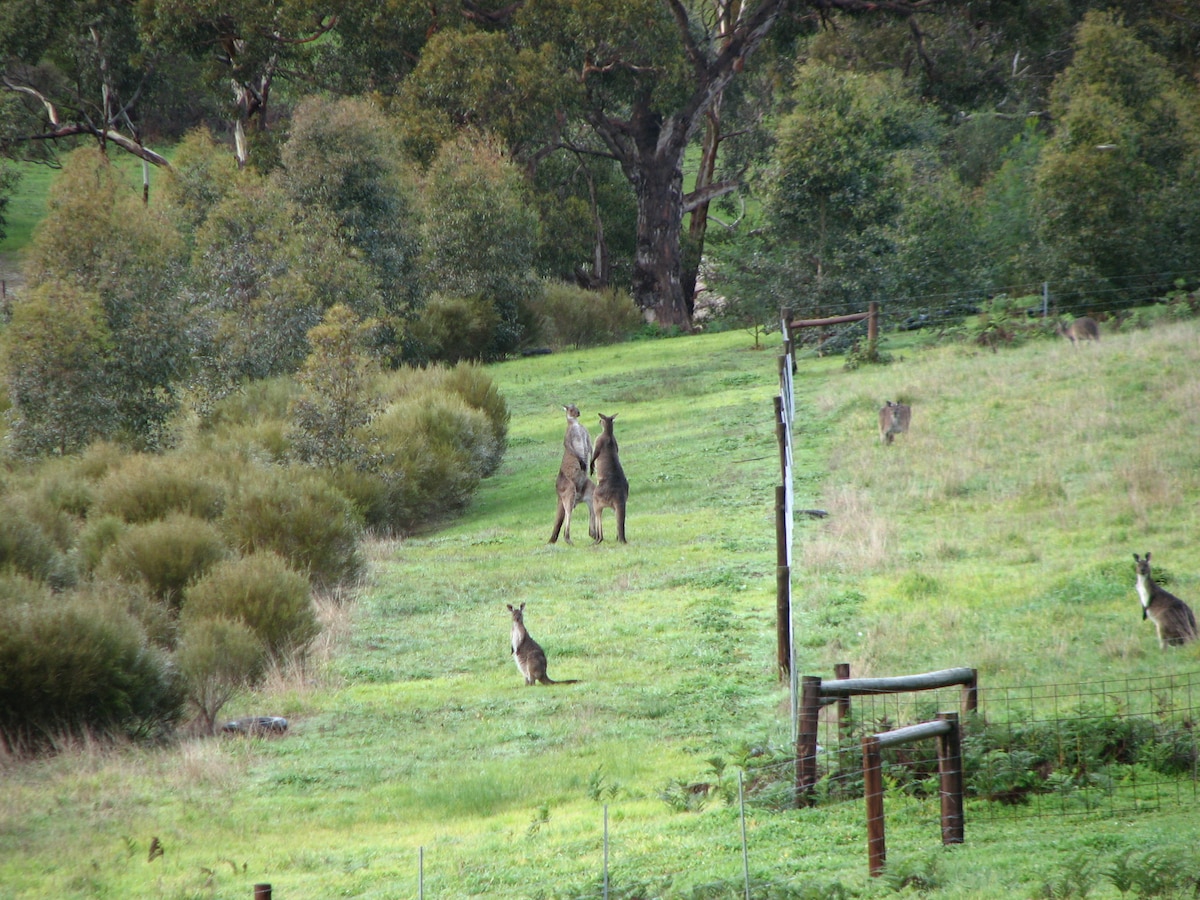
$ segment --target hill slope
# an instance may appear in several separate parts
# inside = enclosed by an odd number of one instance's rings
[[[736,333],[624,345],[510,362],[491,369],[512,410],[509,455],[463,519],[432,535],[376,547],[373,579],[358,602],[341,613],[347,636],[318,680],[281,681],[269,696],[244,699],[227,712],[288,714],[294,728],[282,741],[201,741],[158,751],[83,752],[8,769],[0,812],[0,882],[13,897],[84,896],[241,897],[265,881],[283,898],[416,897],[420,853],[429,897],[599,897],[608,806],[612,897],[739,897],[742,860],[737,806],[685,790],[688,783],[737,784],[733,762],[747,754],[785,750],[790,740],[786,693],[774,673],[774,488],[779,478],[772,409],[778,360]],[[1197,535],[1200,331],[1190,323],[1106,338],[1099,346],[1031,345],[991,355],[957,347],[912,351],[892,366],[846,373],[838,360],[804,360],[798,374],[798,505],[829,507],[829,520],[799,522],[795,580],[801,672],[819,674],[846,660],[857,675],[890,675],[960,664],[978,667],[985,686],[1197,669],[1197,647],[1162,655],[1132,593],[1132,552],[1150,550],[1176,576],[1173,591],[1200,603],[1200,556]],[[1182,810],[1123,821],[976,823],[968,812],[968,844],[942,855],[928,804],[889,795],[889,842],[897,858],[914,853],[938,868],[939,897],[1027,896],[1071,854],[1144,850],[1162,835],[1193,845],[1198,828]],[[800,811],[755,806],[748,823],[749,871],[783,897],[869,891],[860,803]],[[554,480],[569,401],[596,435],[599,413],[613,414],[631,490],[627,545],[590,545],[579,516],[575,546],[546,545],[554,515]],[[551,676],[580,684],[526,689],[508,653],[509,603],[525,602],[528,628],[547,651]],[[900,397],[914,404],[913,432],[884,448],[873,425],[880,401]],[[150,837],[159,837],[166,855],[147,863]]]

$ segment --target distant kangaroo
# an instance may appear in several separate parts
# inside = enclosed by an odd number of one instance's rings
[[[519,609],[507,604],[512,616],[512,630],[511,634],[512,652],[516,665],[524,678],[526,686],[537,684],[549,685],[556,684],[576,684],[579,680],[568,680],[556,681],[547,677],[547,660],[544,650],[529,634],[524,624],[523,615],[525,603],[521,603]]]
[[[595,475],[596,485],[593,501],[596,519],[595,542],[603,542],[603,509],[608,508],[614,509],[617,525],[617,539],[619,543],[626,543],[625,528],[626,507],[629,491],[629,484],[619,459],[617,442],[613,430],[613,422],[617,414],[610,416],[599,414],[603,431],[596,440],[589,471]]]
[[[1057,327],[1057,333],[1068,340],[1077,347],[1079,341],[1088,340],[1100,341],[1100,331],[1099,326],[1095,319],[1086,316],[1077,319],[1068,326],[1063,326],[1060,322]]]
[[[1136,568],[1136,589],[1143,607],[1143,620],[1150,618],[1155,622],[1161,648],[1181,645],[1197,638],[1197,626],[1193,612],[1187,604],[1155,583],[1152,577],[1150,563],[1151,555],[1148,551],[1143,559],[1134,553]]]
[[[597,535],[596,514],[593,501],[595,485],[587,475],[592,451],[592,440],[586,428],[578,422],[579,410],[573,403],[563,407],[567,418],[567,428],[564,437],[564,453],[556,481],[558,504],[555,523],[549,543],[556,543],[561,530],[566,543],[571,544],[570,527],[573,508],[582,502],[587,504],[589,515],[589,534],[594,540]]]
[[[911,418],[911,409],[909,405],[885,400],[885,405],[879,411],[879,426],[881,438],[885,444],[892,444],[894,434],[907,433]]]

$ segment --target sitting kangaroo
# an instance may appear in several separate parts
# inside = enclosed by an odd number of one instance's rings
[[[596,521],[595,542],[603,542],[603,509],[613,508],[617,523],[617,539],[619,543],[627,543],[625,533],[625,519],[629,485],[618,456],[618,446],[613,430],[613,422],[617,414],[610,416],[599,414],[603,431],[596,440],[589,471],[595,476],[596,485],[593,498]]]
[[[1197,637],[1196,621],[1192,610],[1187,604],[1155,583],[1152,577],[1150,563],[1151,555],[1148,551],[1143,559],[1134,553],[1136,568],[1136,589],[1143,607],[1143,620],[1150,617],[1155,623],[1161,648],[1185,644]]]
[[[526,686],[537,684],[549,685],[556,684],[576,684],[577,680],[556,681],[547,677],[547,660],[544,650],[529,634],[524,624],[523,615],[525,603],[521,603],[519,609],[507,604],[512,616],[512,629],[511,634],[512,652],[516,665],[524,678]]]
[[[881,438],[885,444],[892,444],[894,434],[907,433],[911,418],[911,409],[909,405],[885,400],[885,406],[879,410],[879,426]]]
[[[1057,326],[1057,333],[1068,340],[1077,347],[1079,341],[1088,340],[1100,341],[1100,331],[1099,326],[1095,319],[1086,316],[1077,319],[1068,326],[1063,326],[1060,322]]]
[[[571,544],[570,529],[572,511],[580,502],[587,503],[589,514],[589,534],[594,540],[597,535],[596,515],[593,502],[595,485],[587,475],[592,449],[592,440],[586,428],[578,422],[579,410],[573,403],[563,407],[567,418],[567,428],[564,437],[564,453],[556,481],[558,504],[555,523],[549,543],[556,543],[561,530],[566,543]]]

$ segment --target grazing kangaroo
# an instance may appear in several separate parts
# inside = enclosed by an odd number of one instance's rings
[[[1077,319],[1068,326],[1064,326],[1060,322],[1057,326],[1057,333],[1068,340],[1077,347],[1079,341],[1088,340],[1100,341],[1100,331],[1099,326],[1095,319],[1086,316]]]
[[[589,535],[595,540],[597,533],[596,515],[593,502],[595,485],[587,475],[592,449],[592,440],[585,427],[578,422],[579,410],[573,403],[563,407],[567,418],[567,428],[564,437],[564,454],[556,480],[556,489],[558,504],[555,523],[549,543],[556,543],[561,530],[566,543],[571,544],[570,527],[573,508],[582,502],[587,504],[589,513]]]
[[[1151,555],[1148,551],[1143,559],[1134,553],[1136,568],[1136,589],[1143,607],[1143,620],[1150,618],[1154,621],[1161,647],[1182,645],[1197,638],[1197,626],[1193,612],[1187,604],[1155,583],[1152,577],[1150,563]]]
[[[544,650],[529,634],[524,624],[523,615],[525,603],[521,603],[519,608],[507,605],[512,615],[512,627],[511,636],[512,652],[516,665],[524,678],[526,686],[537,684],[549,685],[556,684],[576,684],[579,680],[567,680],[557,681],[547,677],[547,659]]]
[[[606,507],[614,510],[617,524],[617,539],[619,543],[626,543],[625,528],[626,507],[629,491],[629,485],[619,459],[617,442],[613,430],[613,421],[617,414],[610,416],[599,414],[603,431],[596,440],[589,471],[595,476],[596,485],[593,499],[596,521],[595,542],[603,542],[603,512]]]
[[[911,409],[909,405],[885,400],[885,406],[879,410],[879,426],[881,438],[885,444],[891,444],[895,434],[907,433],[911,418]]]

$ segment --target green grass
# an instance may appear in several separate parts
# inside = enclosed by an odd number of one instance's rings
[[[698,812],[674,812],[658,795],[672,781],[712,780],[712,757],[731,759],[749,748],[787,748],[789,702],[774,673],[774,488],[779,479],[772,410],[778,360],[740,332],[614,346],[512,361],[490,368],[512,409],[509,454],[463,518],[432,534],[374,546],[371,580],[356,603],[325,609],[334,648],[309,677],[279,676],[266,694],[238,699],[225,713],[289,715],[292,733],[277,741],[191,740],[163,749],[77,748],[49,760],[4,766],[0,805],[0,884],[6,897],[249,897],[253,883],[271,882],[278,898],[416,898],[418,852],[424,851],[426,897],[599,897],[604,803],[608,805],[613,897],[740,897],[742,860],[737,810],[714,798]],[[962,665],[978,667],[982,685],[1039,684],[1197,670],[1197,646],[1162,654],[1134,596],[1132,552],[1151,550],[1182,598],[1199,598],[1200,328],[1190,323],[1108,337],[1097,347],[1042,343],[996,353],[903,345],[893,366],[844,372],[838,359],[804,359],[798,373],[797,506],[829,508],[828,520],[798,520],[794,579],[801,672],[830,675],[834,662],[850,661],[854,675],[894,675]],[[1194,847],[1200,828],[1186,807],[1136,815],[992,820],[967,807],[967,844],[943,851],[934,806],[891,790],[886,801],[893,884],[907,871],[928,879],[937,898],[1033,897],[1091,860],[1098,871],[1127,851]],[[868,880],[861,802],[797,811],[753,808],[747,826],[752,878],[816,894],[888,895],[889,882]],[[630,483],[628,545],[590,545],[577,521],[575,546],[546,545],[555,514],[554,484],[568,401],[596,435],[599,411],[612,415]],[[581,679],[575,686],[525,688],[509,654],[507,602],[525,602],[528,628],[548,652],[551,677]],[[874,411],[889,397],[913,403],[913,430],[888,448],[879,444]],[[1097,876],[1091,897],[1119,897],[1113,884]],[[166,855],[148,863],[147,846],[157,835]]]

